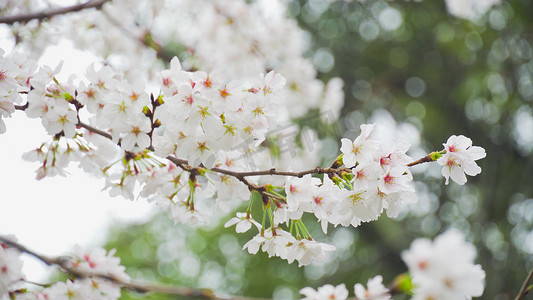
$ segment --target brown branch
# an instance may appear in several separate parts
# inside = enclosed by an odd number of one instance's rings
[[[76,126],[84,128],[91,132],[102,136],[111,140],[112,140],[112,136],[109,133],[93,127],[80,121],[76,124]]]
[[[0,23],[7,24],[12,24],[16,22],[20,22],[24,23],[36,19],[41,20],[50,18],[57,15],[67,14],[73,12],[75,12],[90,8],[100,8],[104,4],[111,0],[89,0],[87,2],[65,7],[47,10],[48,11],[43,11],[25,14],[5,17],[0,17]]]
[[[0,236],[0,243],[13,247],[36,258],[41,261],[50,266],[57,266],[66,273],[77,278],[81,278],[94,277],[108,281],[126,289],[141,293],[157,293],[202,299],[219,300],[268,300],[264,298],[256,298],[236,296],[231,296],[223,297],[214,295],[213,291],[206,289],[198,289],[168,285],[147,283],[131,282],[126,282],[111,275],[86,272],[78,270],[69,266],[69,260],[64,257],[51,258],[33,251],[18,243]]]
[[[524,281],[520,290],[514,300],[518,300],[522,299],[527,295],[530,290],[531,289],[528,289],[529,282],[532,280],[533,276],[533,267]]]
[[[411,167],[420,164],[428,162],[432,162],[433,161],[430,155],[428,155],[406,165],[409,167]]]
[[[255,190],[263,194],[264,190],[264,187],[258,186],[249,182],[245,177],[270,175],[273,176],[289,176],[301,178],[306,175],[313,174],[335,174],[342,177],[342,173],[351,173],[351,168],[341,167],[338,165],[336,160],[331,167],[323,168],[325,167],[316,167],[312,169],[304,170],[299,172],[285,171],[280,171],[273,168],[265,170],[242,172],[231,171],[217,167],[210,168],[209,170],[222,174],[228,175],[236,178],[248,186],[250,190]],[[166,156],[167,159],[188,172],[194,172],[199,169],[189,165],[187,160],[178,158],[173,156]],[[107,138],[112,140],[112,135],[106,132],[79,121],[76,125]],[[410,167],[423,163],[433,161],[430,154],[420,159],[406,165]],[[25,110],[27,105],[22,106],[16,106],[16,109],[21,110]],[[151,146],[147,149],[152,151],[155,150]]]

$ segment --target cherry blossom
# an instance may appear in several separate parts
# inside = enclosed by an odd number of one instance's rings
[[[368,280],[366,290],[363,285],[359,283],[355,284],[354,289],[355,294],[358,299],[363,300],[387,300],[392,298],[389,293],[389,289],[385,288],[382,282],[384,278],[380,275],[378,275]]]
[[[22,262],[20,258],[20,251],[9,246],[4,244],[0,243],[0,297],[5,295],[21,280],[25,278],[22,272]],[[12,236],[8,239],[16,241]]]
[[[432,242],[427,239],[417,239],[411,244],[410,248],[402,253],[402,258],[406,263],[413,279],[413,283],[417,286],[415,290],[415,299],[426,299],[429,297],[436,299],[471,299],[471,297],[477,297],[482,295],[484,287],[484,282],[485,274],[480,265],[474,265],[473,263],[476,253],[475,249],[472,244],[466,242],[462,233],[455,229],[452,229],[439,236]]]
[[[318,290],[315,290],[309,287],[304,288],[300,290],[300,293],[305,296],[302,300],[343,300],[348,298],[349,293],[344,284],[341,284],[337,286],[332,285],[328,284],[318,288]]]
[[[361,133],[353,142],[345,138],[341,139],[342,146],[341,147],[341,151],[343,154],[343,163],[349,168],[354,166],[358,163],[362,163],[374,160],[374,154],[378,147],[379,147],[379,143],[377,141],[370,139],[369,136],[373,129],[374,125],[370,124],[362,124],[361,127]]]
[[[259,230],[261,229],[261,225],[254,220],[253,220],[249,214],[245,213],[236,213],[237,217],[232,218],[225,223],[224,227],[228,227],[232,226],[236,224],[236,232],[238,233],[242,233],[248,231],[252,226],[252,225],[256,226]]]
[[[478,146],[472,146],[472,140],[462,135],[458,136],[452,135],[444,145],[446,152],[437,160],[438,164],[443,165],[442,174],[446,180],[447,185],[450,177],[456,184],[464,185],[467,180],[465,174],[472,176],[478,175],[481,171],[481,168],[477,165],[475,161],[485,157],[486,155],[485,150]]]

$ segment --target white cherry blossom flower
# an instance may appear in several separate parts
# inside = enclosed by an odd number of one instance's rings
[[[317,291],[312,288],[306,287],[300,290],[300,293],[305,296],[305,297],[300,300],[344,300],[348,298],[349,293],[344,284],[341,284],[337,286],[329,285],[331,284],[326,284],[326,285],[319,287]]]
[[[285,189],[287,201],[288,209],[290,211],[295,211],[304,206],[310,206],[313,199],[312,194],[312,187],[316,187],[320,183],[320,179],[314,178],[309,174],[302,177],[303,178],[292,177],[287,180],[285,184]]]
[[[459,185],[463,185],[466,183],[467,179],[465,175],[474,176],[481,172],[481,168],[477,165],[475,161],[480,159],[486,157],[485,151],[482,147],[476,146],[472,146],[472,140],[462,135],[458,136],[452,135],[444,145],[446,152],[437,160],[438,164],[443,166],[441,173],[445,177],[446,181],[445,183],[448,184],[450,178]]]
[[[259,230],[261,229],[261,225],[253,219],[250,215],[246,213],[242,213],[238,212],[236,215],[236,217],[232,218],[225,223],[224,227],[227,228],[236,224],[236,228],[235,228],[237,233],[242,233],[248,231],[251,227],[253,224]]]
[[[63,131],[66,138],[73,138],[76,133],[76,125],[78,121],[76,111],[72,110],[67,107],[63,106],[55,106],[43,117],[43,124],[47,130],[50,135],[54,135]]]
[[[366,290],[363,285],[359,283],[355,284],[354,289],[356,297],[361,300],[388,300],[392,298],[389,293],[389,289],[385,288],[382,282],[383,280],[382,275],[378,275],[368,280]]]
[[[333,251],[335,250],[335,246],[315,241],[315,240],[302,239],[295,242],[292,246],[288,247],[287,259],[290,264],[295,260],[297,260],[299,264],[299,267],[303,266],[308,265],[314,260],[318,262],[324,261],[326,257],[326,252]]]
[[[350,168],[356,165],[356,163],[360,163],[359,164],[371,161],[374,159],[375,153],[380,144],[376,141],[369,138],[369,136],[375,126],[372,124],[363,124],[359,127],[361,128],[361,133],[353,142],[345,138],[341,139],[342,145],[340,149],[343,154],[343,162],[346,167]]]
[[[415,290],[415,299],[427,299],[423,296],[432,296],[436,299],[467,299],[483,295],[485,272],[482,270],[480,265],[474,265],[473,261],[475,257],[475,249],[472,244],[465,242],[464,237],[457,229],[452,229],[439,236],[432,242],[427,239],[417,239],[412,243],[410,248],[402,253],[402,258],[407,265],[411,274],[413,282],[417,287]]]

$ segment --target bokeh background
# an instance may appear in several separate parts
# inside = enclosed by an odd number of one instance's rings
[[[341,137],[356,137],[360,123],[375,122],[381,124],[380,134],[391,137],[407,133],[414,142],[414,153],[421,154],[442,149],[442,144],[452,134],[464,134],[486,150],[487,157],[479,162],[483,172],[463,186],[445,185],[437,165],[424,165],[413,168],[419,200],[396,219],[381,218],[377,221],[354,228],[330,228],[330,234],[323,236],[318,225],[309,220],[312,234],[319,240],[336,244],[337,250],[326,262],[300,268],[279,259],[268,259],[265,253],[250,255],[240,249],[256,233],[234,234],[234,228],[223,228],[224,220],[204,228],[175,225],[163,214],[157,214],[149,221],[137,224],[114,224],[107,235],[106,248],[116,248],[129,274],[134,278],[171,284],[219,290],[232,294],[283,299],[296,298],[302,287],[345,283],[348,288],[381,273],[386,284],[407,270],[399,255],[418,237],[432,238],[451,227],[459,228],[478,249],[477,261],[487,273],[483,299],[513,299],[533,263],[533,47],[533,2],[528,0],[503,1],[477,15],[450,8],[451,1],[374,1],[356,2],[311,0],[307,1],[287,1],[289,15],[306,31],[310,47],[305,54],[314,64],[324,82],[336,76],[344,80],[345,104],[335,130],[324,130],[320,122],[314,123],[302,117],[301,124],[316,129],[322,139],[330,143],[322,149],[324,165],[331,160]],[[163,46],[167,55],[186,56],[185,49],[170,43]],[[125,292],[122,299],[142,299],[143,295]],[[153,299],[168,299],[163,295],[153,295]]]

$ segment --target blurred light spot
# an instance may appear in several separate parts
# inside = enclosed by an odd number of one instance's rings
[[[136,239],[132,242],[131,249],[132,253],[135,258],[140,259],[145,259],[149,256],[150,252],[150,249],[142,239]]]
[[[416,117],[420,119],[424,119],[426,112],[425,106],[421,103],[417,101],[412,101],[407,105],[406,110],[406,112],[407,116],[412,117]]]
[[[369,82],[368,82],[364,80],[357,80],[352,86],[352,94],[355,98],[359,100],[364,101],[368,100],[372,94],[372,88]]]
[[[489,17],[489,22],[491,27],[496,30],[501,30],[505,28],[506,26],[506,19],[502,12],[499,10],[494,10],[490,12]]]
[[[321,16],[327,9],[329,5],[327,1],[317,0],[312,0],[307,2],[304,6],[302,11],[303,15],[303,17],[307,22],[312,23],[313,23],[319,20]]]
[[[336,21],[331,19],[328,19],[321,22],[320,27],[321,30],[319,32],[320,35],[327,39],[334,39],[339,36],[340,32],[340,29]]]
[[[179,262],[179,270],[181,274],[187,277],[195,277],[199,274],[200,268],[200,261],[198,257],[196,255],[192,254],[185,254],[184,256],[182,252],[182,256]]]
[[[361,23],[359,27],[359,33],[363,39],[368,40],[366,41],[371,41],[377,38],[379,34],[379,27],[375,21],[371,19],[370,20],[366,20]]]
[[[273,298],[273,300],[281,300],[298,299],[294,296],[296,296],[293,290],[290,288],[286,286],[282,286],[280,287],[276,287],[274,291],[272,296]]]
[[[220,237],[219,242],[218,244],[221,252],[226,256],[232,256],[236,253],[237,253],[241,250],[241,246],[239,244],[237,238],[233,235],[225,234]]]
[[[292,2],[287,3],[287,12],[289,16],[294,17],[298,16],[300,13],[301,8],[299,3],[295,1],[290,1]]]
[[[494,124],[498,122],[500,117],[500,110],[493,102],[489,102],[485,104],[484,109],[484,119],[486,123],[490,124]]]
[[[159,274],[165,277],[170,278],[177,277],[175,276],[179,275],[177,268],[171,263],[165,263],[160,261],[157,266],[157,271],[158,269]]]
[[[397,47],[392,49],[391,49],[389,53],[389,58],[391,65],[398,68],[402,68],[406,66],[408,64],[409,58],[407,51],[406,51],[402,48]]]
[[[342,251],[349,248],[354,242],[354,236],[353,238],[354,233],[352,231],[345,228],[340,228],[335,231],[335,233],[333,237],[333,242],[336,247],[341,251]]]
[[[426,87],[425,82],[421,79],[417,77],[411,77],[406,81],[405,86],[406,92],[412,97],[418,97],[424,94]]]
[[[349,30],[353,31],[354,32],[358,31],[359,27],[359,22],[361,19],[361,15],[359,10],[357,10],[352,12],[347,16],[346,20],[346,24]]]
[[[468,33],[465,38],[465,44],[469,50],[473,51],[477,51],[478,50],[483,46],[483,41],[477,32],[470,32],[472,33]]]
[[[522,97],[526,100],[532,100],[533,98],[533,83],[532,78],[528,75],[521,75],[518,81],[518,90]]]
[[[433,215],[429,215],[425,217],[424,217],[422,221],[421,226],[422,230],[425,234],[432,235],[436,234],[440,229],[441,228],[441,224],[438,218]]]
[[[308,1],[310,8],[318,14],[322,14],[323,13],[328,9],[329,5],[330,4],[326,1],[318,0],[311,0],[309,1]]]
[[[400,27],[403,21],[402,16],[400,12],[394,8],[390,7],[387,7],[379,13],[378,19],[380,26],[384,29],[388,31],[392,31],[395,30]]]
[[[436,32],[437,40],[442,43],[446,43],[451,41],[455,38],[455,33],[454,29],[451,25],[446,22],[443,22],[436,26]]]
[[[322,265],[311,264],[311,265],[305,267],[304,270],[304,274],[307,279],[313,281],[315,281],[319,279],[326,274]]]
[[[188,243],[189,248],[195,251],[197,251],[199,252],[206,248],[206,242],[204,238],[199,235],[197,235],[190,239],[190,240]]]
[[[313,58],[313,62],[318,71],[325,73],[329,72],[333,67],[334,65],[334,58],[331,52],[328,48],[321,48],[316,51],[316,52]]]
[[[521,151],[525,154],[530,153],[533,149],[533,118],[531,113],[531,109],[527,106],[523,104],[514,115],[514,130],[513,134],[515,141],[518,145]]]
[[[507,92],[504,81],[503,77],[498,73],[493,72],[487,77],[486,82],[487,86],[492,93],[497,94],[507,94]]]
[[[221,266],[217,262],[211,261],[204,266],[202,274],[198,280],[198,284],[200,288],[207,288],[216,290],[222,288],[226,285],[226,280],[223,273]]]
[[[483,108],[485,101],[486,103],[485,99],[479,98],[473,98],[468,100],[465,106],[465,112],[468,118],[473,121],[481,119],[483,115]]]

